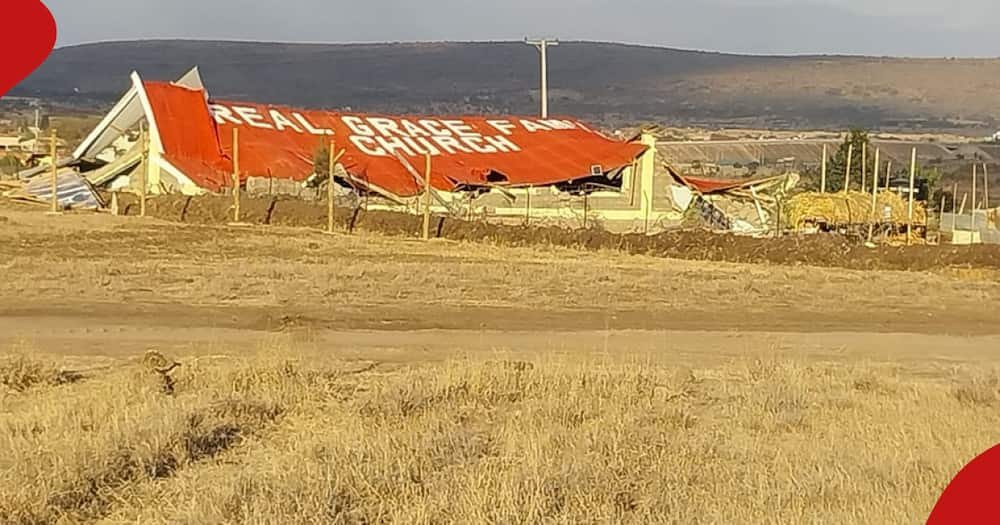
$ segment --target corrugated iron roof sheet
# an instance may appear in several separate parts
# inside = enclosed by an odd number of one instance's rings
[[[101,201],[88,182],[75,171],[63,171],[57,175],[56,193],[58,202],[61,209],[98,209],[102,207]],[[50,201],[52,193],[51,177],[36,177],[26,186],[25,191],[32,196],[43,201]]]
[[[46,174],[51,172],[51,165],[39,165],[39,166],[21,171],[16,176],[21,180],[28,180],[41,175]],[[79,160],[73,157],[62,157],[57,161],[57,165],[60,169],[78,164]]]
[[[426,152],[433,156],[431,182],[435,189],[448,191],[499,184],[511,186],[549,185],[589,177],[596,172],[607,173],[632,164],[647,147],[611,139],[572,119],[539,119],[519,117],[403,117],[302,110],[286,107],[236,102],[205,102],[204,91],[160,82],[144,82],[166,159],[202,188],[217,191],[231,184],[232,158],[232,129],[238,128],[241,177],[268,177],[304,180],[313,172],[313,159],[318,150],[332,140],[347,152],[340,161],[355,182],[404,197],[420,194],[421,184],[396,156],[399,155],[422,174]]]

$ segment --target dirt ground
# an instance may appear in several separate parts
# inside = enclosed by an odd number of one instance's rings
[[[0,268],[7,277],[0,282],[0,340],[29,340],[62,353],[101,354],[131,353],[151,345],[182,349],[204,344],[240,346],[265,338],[284,337],[358,352],[379,349],[394,355],[444,356],[450,352],[504,348],[534,350],[552,346],[614,352],[629,350],[716,359],[752,351],[780,351],[785,347],[800,355],[849,355],[877,359],[994,359],[995,337],[1000,336],[1000,272],[991,268],[944,268],[933,271],[864,271],[796,265],[755,265],[681,260],[602,249],[582,250],[546,244],[522,247],[438,239],[429,243],[367,231],[329,236],[313,230],[275,226],[235,227],[173,223],[152,219],[75,214],[54,217],[8,204],[0,213]]]
[[[0,438],[0,522],[9,523],[660,523],[893,523],[922,521],[957,469],[1000,440],[996,409],[1000,404],[1000,272],[991,265],[904,271],[677,259],[602,246],[567,247],[551,242],[420,240],[366,229],[329,235],[301,226],[203,224],[92,214],[53,215],[7,203],[0,206]],[[150,349],[181,362],[169,380],[139,365]]]

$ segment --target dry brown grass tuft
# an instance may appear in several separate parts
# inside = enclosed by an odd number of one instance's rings
[[[0,523],[71,523],[96,521],[111,512],[136,485],[173,476],[178,470],[221,454],[271,425],[285,411],[287,389],[240,389],[233,387],[248,371],[239,367],[223,371],[199,371],[183,378],[187,392],[176,392],[175,397],[164,395],[162,379],[139,364],[129,364],[73,387],[71,391],[44,391],[11,400],[10,411],[0,416],[0,440],[8,454],[0,460]]]
[[[925,518],[939,493],[962,464],[995,443],[1000,416],[993,408],[996,382],[948,383],[909,378],[881,365],[805,365],[773,359],[748,360],[713,369],[673,369],[642,363],[573,362],[553,358],[531,361],[469,359],[394,370],[372,364],[340,363],[282,348],[234,361],[187,361],[177,372],[176,392],[168,397],[140,366],[125,366],[64,389],[39,389],[19,395],[0,416],[0,523],[101,523],[660,523],[915,522]]]
[[[25,355],[14,355],[5,357],[0,356],[0,388],[15,392],[23,392],[38,386],[56,386],[71,383],[81,379],[80,375],[74,372],[63,370],[43,361],[37,360]]]
[[[995,372],[987,373],[979,372],[963,379],[954,387],[953,394],[956,399],[964,404],[975,407],[993,407],[1000,403],[1000,376]]]

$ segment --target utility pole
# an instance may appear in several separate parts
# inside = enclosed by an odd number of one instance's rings
[[[548,81],[547,50],[549,46],[559,46],[558,40],[552,39],[537,39],[531,40],[525,37],[525,43],[535,47],[540,51],[541,71],[541,91],[540,95],[541,101],[541,118],[547,119],[549,115],[548,110]]]

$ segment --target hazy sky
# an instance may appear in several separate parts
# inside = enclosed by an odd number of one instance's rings
[[[831,53],[922,56],[1000,56],[1000,32],[994,29],[1000,19],[1000,1],[991,0],[478,0],[45,0],[55,15],[60,30],[59,46],[107,40],[174,37],[183,38],[326,42],[369,42],[426,40],[516,40],[528,35],[549,35],[564,39],[613,41],[744,53]]]

